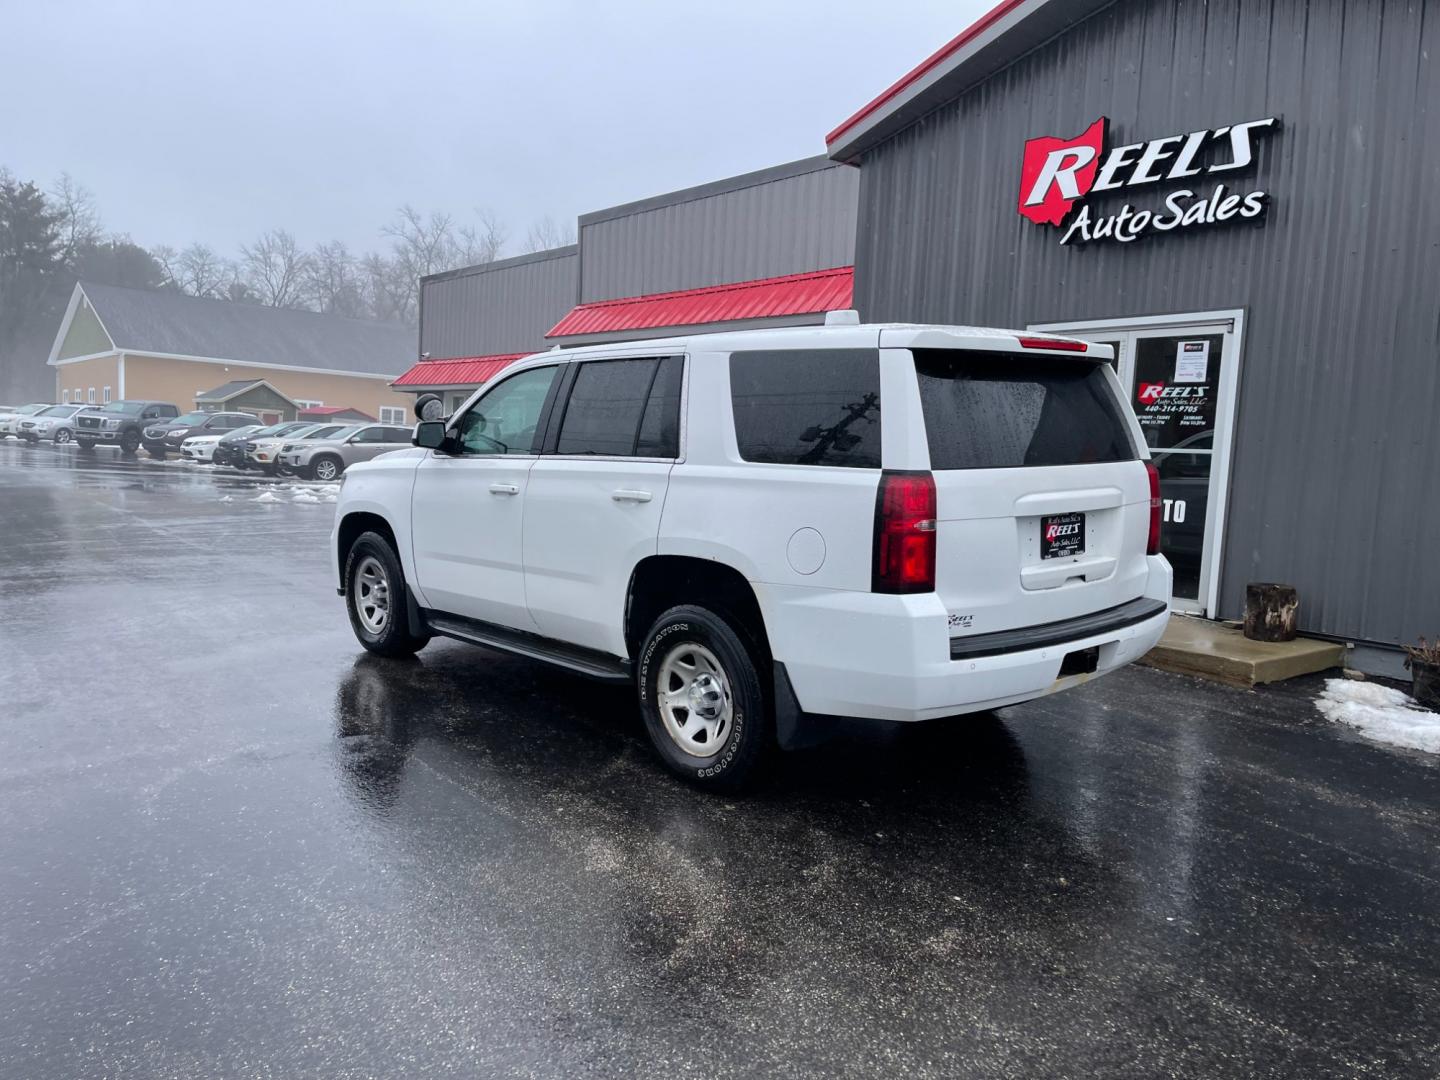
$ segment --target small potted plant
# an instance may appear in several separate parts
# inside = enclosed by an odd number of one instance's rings
[[[1412,679],[1412,696],[1422,708],[1440,712],[1440,637],[1431,643],[1421,636],[1418,646],[1406,646],[1405,667],[1410,670]]]

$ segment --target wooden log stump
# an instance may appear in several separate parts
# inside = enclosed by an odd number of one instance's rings
[[[1294,640],[1297,635],[1298,595],[1295,587],[1271,583],[1249,583],[1246,588],[1246,602],[1243,632],[1246,638],[1259,641],[1281,642]]]

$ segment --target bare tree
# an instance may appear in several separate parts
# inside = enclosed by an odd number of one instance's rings
[[[206,244],[192,243],[175,257],[174,273],[171,278],[180,290],[192,296],[209,297],[217,295],[225,284],[226,264]],[[161,266],[166,266],[164,259]]]
[[[73,180],[69,173],[63,173],[49,193],[50,206],[60,215],[59,225],[63,259],[67,266],[73,266],[80,250],[98,245],[103,236],[103,228],[92,192]]]
[[[360,261],[360,272],[366,296],[370,317],[382,321],[404,322],[412,324],[416,321],[416,293],[417,283],[402,260],[371,252]]]
[[[304,285],[304,294],[308,303],[318,311],[360,318],[367,314],[367,300],[359,266],[344,243],[337,241],[319,244],[309,256]]]
[[[309,256],[302,251],[292,235],[282,228],[264,234],[252,244],[242,246],[240,264],[245,283],[261,303],[275,307],[299,307],[308,268]]]
[[[492,262],[500,258],[508,238],[507,230],[494,211],[476,209],[477,224],[462,226],[457,231],[457,265],[468,266]]]
[[[569,245],[577,242],[573,225],[557,223],[553,217],[547,215],[530,226],[524,246],[525,252],[531,253]]]

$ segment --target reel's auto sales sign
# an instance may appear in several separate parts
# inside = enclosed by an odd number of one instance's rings
[[[1274,117],[1106,148],[1108,120],[1103,116],[1074,138],[1039,137],[1026,142],[1022,166],[1018,213],[1035,223],[1063,227],[1061,244],[1080,244],[1101,240],[1129,243],[1143,236],[1229,222],[1262,219],[1269,199],[1265,191],[1233,192],[1224,180],[1211,184],[1210,177],[1236,173],[1253,165],[1255,140],[1278,129],[1278,118]],[[1127,201],[1115,214],[1093,214],[1088,200],[1095,194],[1164,183],[1187,185],[1168,192],[1158,206],[1138,208]]]

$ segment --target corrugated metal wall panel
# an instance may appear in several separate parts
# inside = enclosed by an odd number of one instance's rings
[[[559,250],[562,254],[545,257],[525,257],[499,262],[483,268],[423,280],[420,351],[436,358],[538,351],[547,347],[544,334],[573,307],[577,293],[578,255],[573,247]]]
[[[1220,0],[1167,3],[1122,0],[881,146],[863,161],[855,296],[865,318],[1001,324],[1242,308],[1248,309],[1221,595],[1223,615],[1239,613],[1247,580],[1286,580],[1300,587],[1303,628],[1337,636],[1394,643],[1436,633],[1440,609],[1440,570],[1431,539],[1440,533],[1440,299],[1440,73],[1440,3],[1417,0]],[[1110,116],[1114,145],[1279,113],[1284,130],[1258,143],[1258,169],[1238,182],[1271,192],[1272,203],[1263,228],[1222,227],[1116,244],[1061,248],[1058,231],[1030,224],[1016,214],[1022,142],[1038,135],[1074,136],[1101,114]],[[1168,184],[1130,196],[1136,205],[1158,205]]]
[[[857,169],[827,163],[793,175],[760,179],[754,185],[696,196],[694,191],[676,192],[670,201],[650,200],[619,216],[595,215],[599,220],[581,219],[581,302],[668,292],[849,265],[853,257],[859,178]]]

